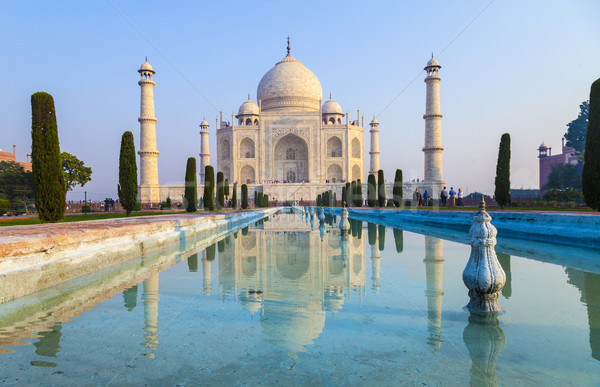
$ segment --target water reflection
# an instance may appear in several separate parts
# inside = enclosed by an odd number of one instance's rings
[[[39,341],[32,343],[35,347],[35,353],[40,356],[49,357],[56,357],[60,348],[60,344],[62,324],[60,323],[56,323],[51,328],[51,330],[39,333]],[[34,366],[45,367],[56,367],[57,364],[53,362],[43,361],[31,361],[30,364]]]
[[[505,273],[506,277],[506,282],[503,288],[502,287],[501,294],[507,299],[511,298],[512,293],[512,280],[510,255],[501,252],[497,252],[497,258],[501,266]]]
[[[585,304],[587,309],[589,329],[589,339],[592,357],[597,360],[600,360],[600,274],[587,272],[572,268],[566,268],[565,271],[568,276],[568,282],[577,287],[581,295],[581,302]]]
[[[506,342],[506,338],[503,330],[499,327],[499,323],[497,314],[490,314],[486,316],[471,314],[469,317],[469,323],[465,328],[463,332],[463,340],[469,352],[472,361],[472,365],[470,371],[470,384],[473,386],[497,386],[497,378],[496,367],[497,361],[505,346]]]
[[[143,355],[150,358],[154,358],[154,354],[153,351],[157,348],[158,342],[158,315],[159,293],[159,276],[157,272],[143,282],[143,293],[142,298],[144,305],[144,341],[142,345],[146,351]]]
[[[437,237],[425,236],[425,257],[424,261],[426,268],[426,289],[425,294],[427,298],[428,331],[429,335],[428,344],[435,349],[440,348],[442,340],[442,331],[441,327],[442,317],[442,301],[443,293],[442,289],[443,275],[443,241]]]
[[[365,248],[363,240],[356,238],[341,237],[336,227],[330,226],[322,230],[309,228],[300,216],[288,214],[271,216],[261,229],[255,228],[242,233],[241,237],[229,244],[218,254],[220,291],[223,297],[233,296],[252,314],[259,313],[261,327],[267,341],[284,349],[294,359],[298,352],[303,352],[322,332],[325,322],[326,312],[337,313],[343,306],[344,301],[354,290],[359,292],[365,286]]]
[[[123,291],[123,295],[124,305],[126,309],[130,312],[134,310],[137,304],[137,299],[138,285],[135,285]]]

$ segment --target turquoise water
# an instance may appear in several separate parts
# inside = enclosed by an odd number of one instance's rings
[[[498,257],[509,278],[498,300],[505,313],[488,319],[471,316],[464,308],[469,299],[461,276],[470,254],[464,233],[425,228],[404,230],[353,221],[353,233],[343,240],[331,216],[325,226],[294,213],[281,213],[230,234],[216,244],[198,250],[171,252],[141,258],[70,283],[0,306],[0,384],[89,385],[239,385],[525,385],[598,385],[600,379],[600,269],[595,260],[598,251],[499,238]]]

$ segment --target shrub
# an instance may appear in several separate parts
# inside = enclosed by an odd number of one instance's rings
[[[219,210],[223,208],[224,206],[224,176],[223,172],[219,171],[217,174],[217,178],[216,182],[217,186],[217,199],[216,208]]]
[[[411,207],[412,203],[411,200],[406,200],[405,203],[405,207]]]
[[[552,189],[546,192],[544,196],[544,200],[548,201],[569,202],[580,202],[582,198],[582,192],[579,190],[571,188],[565,188],[567,189],[560,190],[556,189]]]
[[[385,204],[386,197],[385,188],[384,171],[380,169],[378,172],[378,182],[377,180],[378,188],[378,206],[382,208]]]
[[[511,156],[510,145],[510,136],[508,133],[504,133],[501,138],[499,149],[495,181],[495,199],[501,208],[510,204],[510,160]]]
[[[368,175],[367,190],[367,202],[369,207],[375,207],[376,202],[377,198],[377,192],[376,179],[373,173]]]
[[[233,190],[232,195],[232,208],[235,209],[237,208],[237,183],[234,183],[232,189]]]
[[[587,205],[596,211],[600,210],[600,78],[592,83],[590,93],[588,123],[584,156],[584,164],[582,174],[582,185],[584,198]]]
[[[83,205],[82,207],[82,211],[80,212],[84,213],[88,213],[91,212],[91,206],[89,205]]]
[[[248,188],[246,184],[242,184],[241,190],[242,194],[241,205],[242,209],[247,209],[248,207]]]
[[[186,212],[196,212],[197,208],[197,190],[196,167],[196,159],[193,157],[189,157],[187,161],[185,179],[185,191],[184,195],[186,203]]]
[[[215,195],[214,194],[214,170],[212,166],[208,165],[205,168],[205,175],[204,192],[203,196],[204,200],[204,208],[213,211],[215,206],[214,199]]]
[[[397,169],[396,172],[394,180],[393,191],[393,203],[394,203],[396,207],[400,207],[402,202],[403,192],[403,174],[401,169]]]
[[[32,155],[32,174],[36,208],[41,222],[55,222],[63,218],[66,205],[66,186],[62,167],[62,163],[53,97],[49,94],[44,92],[38,92],[31,95],[32,119]]]
[[[161,204],[161,210],[171,210],[172,206],[171,200],[170,197],[166,197],[168,198],[163,202]]]
[[[118,192],[119,200],[123,209],[125,210],[128,217],[135,207],[137,202],[137,170],[135,150],[133,135],[130,131],[125,131],[122,136],[119,163],[119,177]]]
[[[5,199],[0,199],[0,216],[2,216],[8,212],[11,208],[11,204],[9,200]]]

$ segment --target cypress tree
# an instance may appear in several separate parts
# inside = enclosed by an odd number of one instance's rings
[[[258,198],[257,196],[258,201],[256,207],[262,207],[263,205],[263,196],[264,196],[263,192],[258,192]]]
[[[203,200],[204,204],[204,208],[212,211],[215,209],[214,196],[215,198],[214,191],[214,168],[208,164],[205,168],[205,178]]]
[[[378,206],[380,207],[384,207],[386,199],[385,186],[384,173],[382,169],[379,169],[378,172]]]
[[[232,195],[232,208],[235,209],[237,208],[237,183],[234,183],[232,189],[233,190]]]
[[[333,206],[336,207],[337,207],[337,195],[335,191],[333,194]]]
[[[385,232],[386,228],[385,225],[378,225],[379,243],[378,247],[379,251],[383,251],[384,250],[385,242]]]
[[[393,189],[393,200],[394,204],[396,207],[400,207],[402,203],[403,193],[403,174],[401,169],[397,169],[395,175]]]
[[[591,84],[589,107],[588,123],[584,157],[584,164],[582,174],[582,189],[585,201],[588,206],[597,211],[600,210],[600,78]]]
[[[217,174],[217,199],[216,208],[219,210],[223,208],[224,206],[224,177],[223,172],[219,171]]]
[[[397,253],[402,253],[403,249],[403,230],[401,229],[394,228],[393,231],[396,248]]]
[[[347,182],[345,186],[346,189],[345,206],[348,207],[353,205],[352,198],[351,182]]]
[[[137,171],[135,150],[133,134],[129,131],[125,131],[122,136],[119,161],[119,177],[118,192],[119,200],[123,209],[125,209],[128,217],[137,204],[137,193],[138,189],[137,184]]]
[[[264,208],[268,208],[269,206],[269,196],[267,195],[263,195],[263,206]]]
[[[367,198],[368,206],[371,207],[375,207],[376,197],[376,184],[375,177],[373,174],[369,174],[368,178],[367,193]]]
[[[38,92],[31,95],[32,119],[32,175],[36,209],[41,222],[55,222],[63,218],[66,205],[66,188],[64,179],[54,103],[53,98],[50,94],[43,92]]]
[[[495,181],[495,200],[500,206],[502,208],[510,203],[510,160],[511,156],[510,145],[510,136],[508,133],[504,133],[501,138],[499,149]]]
[[[258,191],[255,190],[254,193],[254,205],[256,208],[259,207],[258,198]]]
[[[333,207],[334,206],[333,201],[334,203],[334,197],[333,192],[334,191],[330,190],[328,192],[328,205],[329,207]]]
[[[346,196],[347,196],[346,186],[343,186],[342,189],[342,193],[341,198],[342,201],[341,206],[344,207],[346,206],[347,202]]]
[[[248,207],[248,188],[246,184],[242,184],[241,190],[242,197],[241,201],[241,205],[242,209],[247,209]]]
[[[230,191],[229,180],[227,179],[225,179],[224,186],[224,195],[225,197],[229,197],[230,195]]]
[[[356,183],[356,187],[355,206],[358,207],[362,207],[363,196],[362,193],[362,186],[361,181],[359,178]]]
[[[350,188],[347,192],[348,204],[348,206],[354,207],[355,206],[356,186],[356,182],[354,181],[353,180],[350,184]]]
[[[193,157],[189,157],[187,161],[185,179],[185,188],[184,195],[186,203],[186,212],[196,212],[197,208],[197,190],[196,167],[196,159]]]
[[[316,206],[321,206],[321,194],[318,194],[316,200]]]

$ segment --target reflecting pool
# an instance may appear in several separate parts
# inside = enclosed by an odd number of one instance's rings
[[[505,313],[491,317],[472,316],[464,308],[469,300],[461,275],[471,252],[464,233],[419,227],[404,230],[351,219],[351,234],[341,237],[334,217],[327,214],[325,223],[302,214],[281,212],[223,236],[215,243],[142,257],[95,274],[0,306],[0,384],[108,385],[280,384],[327,385],[598,385],[600,378],[600,265],[597,251],[499,238],[497,256],[508,277],[498,301]]]

